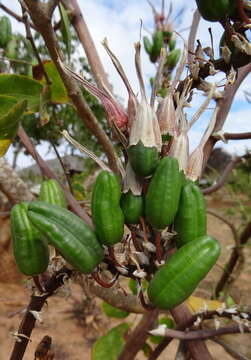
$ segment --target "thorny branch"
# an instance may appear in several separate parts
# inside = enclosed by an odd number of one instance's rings
[[[187,345],[189,351],[191,356],[194,360],[212,360],[212,358],[204,342],[199,339],[197,340],[188,342]],[[170,312],[174,319],[177,325],[178,326],[182,326],[183,323],[191,321],[193,317],[185,303],[184,303],[169,311]]]
[[[22,360],[27,346],[29,341],[30,336],[35,325],[36,319],[31,312],[32,311],[40,312],[42,308],[48,297],[50,297],[58,288],[64,284],[65,278],[67,275],[68,279],[71,275],[72,271],[65,267],[57,272],[45,283],[44,287],[45,291],[44,294],[38,296],[33,294],[31,297],[30,302],[25,313],[18,330],[17,336],[20,341],[16,341],[11,355],[10,360]]]
[[[227,311],[220,311],[214,310],[212,311],[207,311],[198,313],[191,316],[188,320],[184,320],[184,321],[177,325],[175,330],[182,331],[191,327],[198,318],[199,316],[203,322],[203,320],[212,319],[216,317],[214,316],[232,319],[232,313]],[[173,339],[173,337],[171,336],[166,336],[161,342],[154,350],[153,352],[148,359],[149,360],[157,360],[163,351],[170,343]],[[233,313],[243,319],[242,314],[242,313],[237,310]],[[249,313],[248,313],[244,315],[249,316],[245,319],[250,320],[251,320],[251,314]],[[188,345],[190,342],[189,340]]]
[[[244,333],[250,333],[251,331],[248,327],[244,326],[241,330],[239,325],[235,325],[235,326],[224,327],[217,329],[211,329],[199,330],[191,331],[187,332],[170,329],[166,329],[165,332],[164,336],[175,338],[183,340],[188,340],[207,339],[213,337],[227,334]]]
[[[23,17],[23,21],[25,25],[26,33],[26,38],[29,40],[39,65],[45,78],[47,85],[50,85],[51,83],[42,61],[39,53],[36,46],[31,32],[30,23],[28,18],[28,14],[24,8],[22,6]]]

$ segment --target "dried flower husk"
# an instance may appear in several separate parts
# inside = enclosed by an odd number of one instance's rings
[[[122,192],[125,193],[129,192],[130,191],[135,195],[141,195],[142,193],[142,183],[141,181],[132,168],[130,162],[128,162],[126,166],[126,170],[125,175],[123,181],[123,188]]]
[[[161,134],[164,135],[176,136],[178,132],[178,128],[176,120],[174,104],[172,94],[168,93],[164,99],[161,102],[158,109],[157,113],[160,129]]]
[[[186,176],[193,181],[194,181],[198,180],[201,176],[203,168],[204,160],[204,148],[206,143],[208,139],[212,134],[215,126],[217,115],[219,109],[220,108],[216,107],[209,122],[209,124],[203,135],[203,136],[199,144],[189,157],[188,164],[186,171]]]
[[[148,176],[153,172],[158,162],[158,153],[161,149],[162,143],[160,129],[157,116],[153,108],[148,104],[142,75],[140,60],[140,45],[138,42],[135,46],[136,50],[135,61],[137,73],[140,85],[141,95],[141,101],[137,106],[135,116],[130,132],[128,154],[131,165],[136,173],[142,176]]]

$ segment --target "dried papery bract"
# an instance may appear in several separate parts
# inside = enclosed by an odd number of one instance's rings
[[[99,99],[102,103],[105,109],[110,126],[113,124],[115,124],[117,128],[123,131],[127,128],[128,121],[128,117],[122,106],[118,102],[118,101],[113,98],[112,95],[105,90],[101,90],[76,73],[60,60],[58,56],[58,60],[65,72],[72,76],[75,80],[79,81],[82,86],[93,95]]]
[[[186,117],[184,113],[184,107],[189,106],[187,99],[190,95],[192,81],[190,80],[185,83],[183,91],[179,97],[179,93],[176,93],[176,99],[177,107],[175,111],[175,121],[176,125],[175,132],[173,136],[173,140],[172,145],[169,152],[169,156],[172,156],[178,160],[180,170],[185,171],[187,167],[189,154],[189,150],[188,127],[188,123]]]
[[[225,45],[221,47],[221,56],[227,65],[228,64],[229,64],[231,60],[231,53],[232,55],[231,51],[227,45]]]
[[[237,48],[242,52],[248,55],[251,55],[251,45],[247,39],[243,36],[239,34],[237,35],[232,35],[232,37],[231,39],[236,47]]]
[[[169,155],[177,159],[178,161],[180,170],[181,170],[185,171],[187,167],[188,163],[189,153],[189,145],[188,130],[188,126],[186,116],[183,112],[180,115],[180,120],[181,122],[179,130],[179,135],[173,139],[173,142],[170,150]]]
[[[131,167],[130,162],[128,162],[126,168],[125,177],[124,175],[123,184],[123,193],[128,193],[126,192],[130,191],[135,195],[141,195],[142,191],[142,183],[139,178]]]
[[[208,139],[211,135],[213,131],[215,124],[219,108],[217,107],[216,107],[210,120],[210,122],[202,138],[200,143],[197,148],[193,151],[189,158],[188,164],[186,172],[187,177],[192,180],[195,181],[200,178],[201,174],[202,174],[204,158],[204,147]]]
[[[158,153],[161,149],[162,143],[160,129],[156,113],[152,107],[148,104],[144,85],[142,75],[140,60],[140,45],[138,42],[135,46],[136,51],[135,58],[135,62],[138,79],[140,84],[141,100],[136,109],[135,119],[134,119],[130,133],[128,153],[130,162],[132,167],[136,173],[142,176],[147,176],[152,173],[157,165],[158,159]]]
[[[67,140],[77,149],[81,152],[85,154],[90,158],[97,163],[100,168],[104,170],[111,171],[109,167],[100,159],[91,151],[84,146],[80,144],[70,136],[66,129],[61,132],[61,133],[65,138]]]
[[[111,50],[109,47],[107,39],[105,38],[102,43],[104,47],[112,61],[114,65],[125,85],[127,89],[128,93],[128,106],[127,110],[128,116],[128,131],[130,132],[131,127],[133,122],[135,118],[136,109],[137,105],[137,100],[135,95],[132,89],[128,79],[119,60]]]
[[[172,94],[168,93],[165,98],[161,100],[157,113],[160,129],[162,135],[178,136],[178,128],[176,120],[174,103]]]

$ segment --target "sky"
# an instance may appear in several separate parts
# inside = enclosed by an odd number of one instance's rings
[[[125,105],[127,97],[126,90],[104,49],[101,43],[106,36],[110,46],[113,51],[120,60],[134,90],[137,93],[139,89],[134,63],[134,43],[138,41],[140,36],[140,22],[142,19],[143,25],[142,35],[147,35],[147,31],[152,31],[153,27],[153,19],[151,10],[146,0],[122,0],[118,1],[114,0],[78,0],[79,4],[97,48],[99,54],[104,67],[114,88],[114,93],[120,97]],[[251,131],[251,120],[250,109],[251,105],[246,101],[243,90],[251,91],[251,78],[249,75],[243,83],[238,92],[230,113],[224,126],[224,130],[228,132],[240,132]],[[173,12],[172,19],[174,19],[176,14],[183,8],[185,9],[180,20],[175,22],[174,30],[181,34],[184,39],[187,39],[188,34],[188,30],[182,31],[189,28],[192,18],[193,12],[196,6],[195,1],[176,0],[173,4]],[[210,38],[208,32],[208,27],[212,28],[215,45],[217,44],[223,31],[220,25],[216,23],[211,23],[201,20],[198,31],[199,37],[204,47],[210,45]],[[191,131],[189,135],[190,139],[190,148],[193,149],[198,143],[210,117],[211,111],[207,110]],[[225,150],[233,154],[242,154],[247,147],[251,148],[251,144],[249,140],[244,141],[229,141],[227,145],[219,141],[218,146],[224,146]],[[155,71],[154,65],[150,63],[144,51],[142,51],[142,65],[145,83],[147,86],[149,83],[149,78],[154,75]],[[10,1],[6,0],[2,0],[2,4],[7,6],[19,14],[21,13],[19,3],[17,0]],[[29,157],[23,155],[19,157],[18,166],[23,167],[32,164],[33,160]],[[44,144],[37,148],[41,155],[47,158],[55,157],[53,153],[47,154],[48,149]],[[188,119],[196,111],[199,100],[196,96],[192,103],[193,107],[188,111]],[[13,31],[24,31],[23,25],[14,20],[12,20]],[[161,4],[161,0],[151,0],[156,9],[160,9]],[[13,157],[13,149],[10,148],[6,157],[10,163]],[[79,54],[84,55],[82,47],[78,47]],[[166,8],[168,12],[170,2],[166,0]],[[64,153],[64,147],[60,147],[59,151]],[[180,47],[182,47],[182,41],[178,39]],[[0,9],[0,16],[4,14]]]

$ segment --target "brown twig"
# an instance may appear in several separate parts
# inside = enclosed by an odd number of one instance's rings
[[[226,140],[236,140],[251,139],[251,132],[237,133],[227,133],[227,132],[223,134],[223,138]],[[213,136],[220,140],[221,138],[221,137],[214,134]]]
[[[119,174],[118,157],[114,147],[112,143],[100,125],[98,121],[88,105],[76,81],[68,74],[66,72],[62,66],[62,60],[60,60],[61,52],[57,42],[50,18],[51,7],[48,7],[49,2],[45,3],[38,1],[28,0],[24,0],[30,15],[39,32],[44,39],[50,55],[61,77],[68,92],[68,94],[77,110],[80,117],[88,128],[97,139],[100,145],[103,149],[108,158],[109,166],[115,173]]]
[[[210,339],[210,340],[220,345],[224,348],[226,352],[230,354],[234,359],[239,360],[250,360],[245,356],[236,351],[236,349],[235,349],[227,343],[221,340],[222,339],[215,338]]]
[[[175,311],[171,310],[173,316],[177,323],[176,330],[184,330],[192,326],[199,316],[202,320],[215,318],[213,317],[217,316],[215,315],[223,317],[232,318],[232,314],[223,311],[220,315],[217,311],[208,311],[198,314],[191,315],[182,303],[182,306],[177,307]],[[173,339],[172,337],[165,337],[161,342],[154,350],[148,359],[149,360],[157,360],[163,351],[169,344]],[[190,340],[187,345],[191,354],[193,353],[193,358],[200,358],[200,353],[196,352],[201,349],[198,349],[198,343]],[[210,354],[202,348],[202,352],[201,359],[211,359]],[[204,345],[201,341],[200,343]]]
[[[178,331],[184,330],[192,326],[199,316],[202,320],[212,319],[216,317],[214,316],[232,319],[232,315],[231,313],[226,311],[218,312],[215,310],[212,311],[208,311],[197,314],[192,315],[188,320],[182,322],[176,326],[176,330],[180,330]],[[159,345],[155,348],[153,352],[148,359],[149,360],[157,360],[163,351],[169,344],[173,339],[171,336],[164,338]],[[236,315],[243,319],[242,312],[236,310],[235,315]],[[247,320],[251,320],[251,314],[247,312]],[[191,342],[189,341],[188,345]]]
[[[55,144],[52,138],[49,138],[49,140],[53,148],[57,158],[61,166],[67,182],[71,193],[73,194],[73,190],[70,178],[69,173],[68,173],[66,168],[59,153]]]
[[[51,82],[48,76],[41,58],[36,46],[31,32],[29,19],[28,18],[28,14],[26,10],[22,7],[23,17],[23,21],[25,25],[26,32],[26,36],[27,40],[29,40],[40,67],[41,70],[44,75],[47,85],[50,85],[51,83]]]
[[[241,157],[236,157],[232,159],[226,167],[223,172],[222,175],[215,184],[207,188],[202,190],[203,194],[206,195],[210,194],[218,190],[224,185],[227,180],[228,177],[231,172],[241,160]]]
[[[13,11],[1,3],[0,4],[0,8],[8,14],[14,18],[19,22],[25,23],[24,22],[24,21],[23,17],[17,14]],[[35,26],[33,25],[35,24],[30,23],[30,27],[31,27],[36,30]]]
[[[155,233],[155,237],[154,240],[155,238],[156,254],[157,260],[160,264],[163,258],[163,250],[161,240],[161,233],[160,231],[156,231]]]
[[[177,330],[170,329],[166,329],[164,337],[165,336],[183,340],[189,340],[206,339],[217,336],[222,335],[228,334],[243,333],[250,333],[251,331],[248,327],[243,326],[243,329],[240,329],[239,325],[234,326],[224,327],[217,329],[212,329],[200,330],[185,332]]]
[[[193,63],[194,55],[193,56],[194,50],[194,45],[198,27],[201,17],[199,12],[197,8],[194,12],[191,26],[188,39],[188,64],[190,65]]]
[[[99,274],[98,270],[95,271],[91,274],[94,280],[101,286],[107,289],[107,288],[111,288],[115,284],[117,280],[117,275],[112,281],[108,282],[107,282],[100,277]]]
[[[42,173],[48,177],[49,178],[53,178],[57,180],[60,184],[64,192],[68,202],[73,212],[85,221],[87,225],[91,227],[93,226],[90,218],[84,210],[78,203],[69,191],[65,188],[63,186],[59,181],[55,174],[54,173],[40,156],[37,152],[33,144],[30,139],[27,135],[22,127],[23,126],[20,126],[18,132],[18,137],[19,135],[21,141],[26,149],[37,163]]]
[[[136,228],[135,230],[133,226],[128,225],[129,228],[131,232],[131,236],[133,244],[136,250],[137,251],[141,252],[143,249],[143,247],[140,241],[138,241],[136,233]]]
[[[225,285],[229,280],[239,259],[240,255],[239,254],[239,250],[236,246],[232,252],[231,256],[228,262],[225,266],[224,268],[225,270],[222,275],[216,287],[215,292],[216,297],[218,297],[220,293],[223,289]],[[244,246],[247,242],[251,236],[251,220],[246,226],[242,232],[240,236],[239,241],[240,246]]]
[[[238,236],[237,231],[235,227],[232,222],[228,221],[227,219],[215,212],[209,209],[207,209],[207,213],[217,218],[223,222],[228,225],[231,230],[232,233],[236,244],[238,243]]]
[[[151,311],[155,309],[156,309],[156,307],[150,303],[147,303],[145,300],[145,298],[141,287],[139,294],[139,297],[142,305],[145,310],[147,311]]]
[[[136,355],[140,350],[146,341],[147,337],[149,336],[148,331],[152,329],[156,320],[158,316],[158,310],[151,310],[153,311],[146,312],[143,316],[141,320],[134,330],[131,333],[127,340],[122,352],[118,358],[118,360],[129,360],[134,359]]]
[[[194,341],[189,341],[187,344],[190,354],[194,360],[212,360],[212,358],[204,342],[199,339]],[[171,310],[170,311],[170,312],[174,319],[177,324],[183,326],[181,325],[185,322],[190,322],[193,317],[189,310],[188,309],[186,304],[182,304]]]
[[[141,314],[145,313],[145,309],[142,306],[137,296],[132,295],[128,294],[126,297],[120,290],[119,292],[116,286],[112,288],[108,289],[102,288],[103,287],[97,285],[93,282],[89,282],[88,285],[91,292],[92,293],[97,296],[111,305],[123,310],[127,311],[131,313]]]
[[[50,297],[58,288],[64,284],[65,275],[66,276],[70,277],[72,272],[72,271],[65,267],[60,270],[48,280],[44,286],[45,290],[44,295],[40,296],[32,295],[29,304],[19,327],[17,335],[20,341],[16,341],[11,355],[10,360],[22,360],[31,335],[33,329],[35,325],[36,319],[31,312],[32,311],[40,312],[42,308],[48,297]]]
[[[112,91],[112,87],[108,80],[107,75],[104,69],[100,58],[86,23],[84,19],[83,15],[79,6],[77,0],[70,0],[69,2],[73,10],[72,23],[78,35],[78,37],[83,47],[85,52],[92,71],[92,73],[99,88],[103,89],[103,85],[111,91]]]

